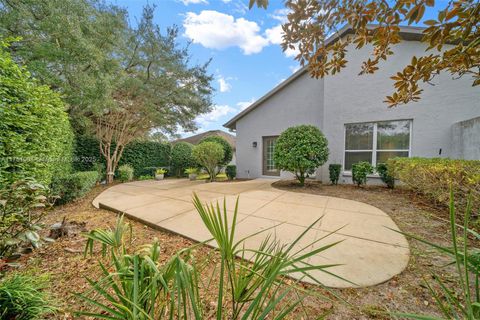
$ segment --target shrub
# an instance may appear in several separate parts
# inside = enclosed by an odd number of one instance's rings
[[[127,164],[125,164],[118,167],[118,179],[122,182],[132,181],[134,175],[134,171],[133,167]]]
[[[144,181],[145,180],[151,180],[152,178],[152,176],[148,175],[142,175],[138,177],[138,180]]]
[[[381,179],[387,186],[389,188],[393,189],[395,185],[395,178],[388,172],[388,168],[386,164],[387,163],[380,163],[376,165],[376,170],[379,175]]]
[[[192,155],[193,145],[189,143],[185,142],[179,142],[172,146],[171,157],[171,166],[174,173],[177,177],[182,176],[186,168],[191,167],[195,165],[195,161]]]
[[[93,188],[98,180],[98,171],[86,171],[84,172],[78,172],[57,177],[53,179],[52,185],[52,189],[54,193],[60,197],[57,203],[60,204],[64,204],[72,201],[83,196]]]
[[[53,201],[48,196],[48,188],[38,183],[33,179],[26,179],[15,182],[4,189],[0,189],[0,259],[13,253],[18,246],[27,243],[37,248],[41,243],[41,239],[37,231],[41,229],[41,221],[45,214],[47,209],[51,206]]]
[[[229,180],[233,180],[236,176],[236,165],[227,165],[226,170],[226,174]]]
[[[289,128],[283,132],[278,138],[275,145],[274,160],[277,168],[294,173],[302,186],[304,185],[305,178],[314,173],[316,169],[327,161],[329,153],[327,140],[323,134],[317,127],[310,125],[302,125]]]
[[[193,156],[198,164],[199,165],[204,168],[209,176],[209,181],[214,181],[217,173],[218,167],[224,157],[224,153],[223,149],[221,145],[215,142],[204,142],[194,147],[193,152]]]
[[[165,168],[158,168],[155,173],[158,175],[164,174],[168,172],[167,171]]]
[[[149,176],[153,178],[155,175],[155,173],[158,168],[159,167],[144,167],[146,168],[142,168],[141,172],[140,170],[140,175],[143,176]]]
[[[50,183],[53,176],[69,172],[71,168],[72,144],[73,134],[65,108],[58,94],[53,92],[49,87],[41,85],[31,77],[27,70],[18,66],[4,49],[6,44],[0,40],[0,188],[18,180],[28,177],[46,185]]]
[[[196,168],[187,168],[185,171],[186,174],[188,175],[192,174],[196,174],[198,173],[198,169]]]
[[[369,162],[363,161],[359,162],[352,165],[352,178],[353,182],[359,186],[364,185],[366,184],[368,175],[373,173],[373,167]]]
[[[387,165],[389,173],[415,192],[422,194],[437,204],[449,206],[450,188],[451,186],[454,192],[455,205],[462,210],[466,210],[466,200],[471,193],[472,199],[472,209],[475,214],[480,213],[480,161],[476,160],[459,160],[436,158],[396,158],[387,160]]]
[[[13,275],[3,279],[0,283],[0,318],[8,320],[12,319],[25,320],[45,319],[45,316],[55,313],[56,309],[53,301],[45,291],[49,284],[45,277],[25,275]]]
[[[200,142],[200,143],[207,142],[214,142],[219,144],[222,146],[224,153],[223,159],[221,161],[219,165],[222,166],[228,165],[231,161],[233,156],[233,150],[230,144],[223,138],[219,136],[208,136],[210,137],[203,138]]]
[[[337,185],[340,176],[341,168],[342,168],[341,164],[330,164],[329,167],[329,175],[330,181],[333,185]]]

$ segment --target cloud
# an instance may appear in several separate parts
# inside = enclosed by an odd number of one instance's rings
[[[192,40],[194,43],[198,43],[207,48],[216,49],[223,49],[236,46],[242,49],[243,53],[247,55],[261,52],[263,48],[269,44],[269,40],[259,34],[260,28],[256,22],[250,21],[243,18],[236,19],[231,15],[225,14],[217,11],[209,10],[203,10],[198,14],[191,12],[187,13],[183,23],[185,30],[185,36]]]
[[[201,127],[205,127],[212,123],[213,123],[219,120],[223,117],[231,113],[233,113],[237,111],[236,109],[231,107],[227,105],[215,105],[212,110],[208,113],[198,116],[195,120]]]
[[[220,75],[218,78],[219,88],[220,92],[225,93],[223,92],[228,92],[230,91],[232,87],[230,83],[229,83],[226,81],[230,78],[225,79],[224,77]]]
[[[291,11],[291,9],[287,8],[281,8],[283,9],[278,9],[273,12],[273,14],[269,14],[269,18],[270,17],[283,23],[287,22],[287,16]]]
[[[208,4],[208,1],[206,0],[180,0],[183,4],[187,6],[191,4]]]
[[[283,40],[283,36],[284,32],[283,31],[282,26],[281,24],[274,27],[270,28],[265,31],[265,35],[270,44],[279,45],[281,44]],[[291,57],[295,57],[299,54],[299,50],[298,49],[294,49],[286,48],[288,49],[284,51],[285,56],[290,58]]]
[[[240,111],[242,111],[244,110],[254,103],[256,100],[255,98],[251,98],[250,101],[246,101],[238,102],[237,105],[239,107]]]
[[[299,65],[293,65],[289,66],[289,68],[293,74],[294,73],[298,71],[299,69],[300,71],[301,66]]]

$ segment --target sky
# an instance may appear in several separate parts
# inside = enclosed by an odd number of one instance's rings
[[[248,9],[248,0],[110,0],[111,3],[127,9],[130,21],[134,23],[141,17],[143,6],[147,4],[156,5],[155,22],[163,29],[173,25],[180,27],[179,44],[186,44],[191,40],[190,51],[193,63],[202,64],[210,59],[209,72],[214,76],[213,87],[215,88],[212,111],[196,118],[199,129],[196,133],[218,129],[228,131],[222,125],[236,114],[264,95],[298,69],[298,64],[294,59],[295,52],[283,52],[280,46],[281,38],[281,23],[285,18],[285,9],[280,1],[271,1],[268,10],[257,8]],[[178,132],[185,137],[194,133]]]

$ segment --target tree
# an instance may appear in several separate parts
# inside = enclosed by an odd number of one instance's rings
[[[210,136],[203,138],[200,142],[200,143],[207,142],[215,142],[221,145],[223,149],[224,153],[224,157],[219,165],[224,166],[228,165],[231,161],[233,156],[233,149],[229,143],[223,138],[219,136]]]
[[[205,169],[209,175],[209,181],[211,182],[215,181],[216,176],[218,172],[218,167],[224,157],[224,153],[223,149],[221,145],[215,142],[204,142],[194,147],[193,152],[193,156],[197,163]]]
[[[424,24],[428,27],[423,31],[422,41],[427,47],[425,55],[412,57],[411,63],[391,77],[395,90],[385,101],[391,107],[419,100],[422,90],[419,86],[419,82],[429,83],[435,76],[443,72],[449,72],[454,79],[467,75],[472,76],[473,86],[480,85],[480,2],[476,0],[448,1],[443,9],[438,12],[436,19],[422,20],[426,9],[435,5],[435,0],[421,0],[417,1],[403,0],[389,2],[381,0],[370,1],[304,0],[286,0],[285,5],[290,11],[287,22],[282,26],[284,33],[282,46],[283,50],[296,48],[300,51],[296,58],[303,65],[308,64],[310,75],[316,78],[339,72],[347,65],[346,54],[348,46],[353,45],[358,50],[367,45],[372,45],[372,56],[363,63],[359,74],[371,74],[378,70],[379,61],[385,61],[393,54],[392,46],[401,41],[400,25]],[[324,41],[341,27],[348,24],[352,27],[354,35],[329,44]],[[250,0],[250,8],[255,4],[265,9],[268,5],[268,0]]]
[[[317,127],[310,125],[301,125],[286,129],[276,140],[274,152],[274,159],[276,168],[292,172],[299,181],[300,185],[303,186],[306,178],[327,161],[329,153],[327,140],[323,134]]]
[[[185,169],[195,166],[195,161],[192,155],[193,145],[189,143],[185,142],[178,142],[173,145],[171,153],[171,164],[173,171],[177,177],[183,176]]]

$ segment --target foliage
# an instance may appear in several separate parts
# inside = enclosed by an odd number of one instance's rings
[[[159,175],[165,174],[167,171],[167,170],[163,168],[159,168],[156,170],[156,174]]]
[[[102,252],[109,253],[110,261],[108,265],[100,264],[103,276],[97,281],[88,279],[92,290],[79,296],[96,309],[92,312],[80,312],[79,314],[96,318],[135,319],[209,319],[213,316],[219,319],[282,319],[292,314],[296,307],[301,308],[305,290],[300,288],[295,281],[285,281],[289,275],[302,273],[313,281],[317,281],[308,273],[314,270],[331,273],[327,270],[335,265],[312,265],[306,261],[312,256],[321,253],[337,243],[333,243],[308,251],[314,243],[297,247],[303,237],[317,221],[309,227],[289,245],[283,245],[268,235],[256,250],[245,249],[245,241],[258,233],[236,241],[235,230],[238,213],[238,198],[232,218],[227,212],[225,201],[222,210],[219,204],[203,205],[200,199],[195,194],[194,204],[202,220],[219,248],[220,257],[220,267],[213,272],[207,270],[211,278],[206,281],[200,281],[203,268],[192,256],[192,252],[198,245],[179,251],[171,257],[162,257],[158,240],[136,252],[129,252],[124,243],[126,227],[120,217],[115,230],[97,230],[88,234],[87,252],[93,252],[93,245],[95,241],[102,245]],[[218,283],[216,296],[218,298],[213,311],[210,300],[204,302],[201,292],[210,287],[213,282]],[[245,261],[248,255],[251,262]]]
[[[280,135],[276,141],[274,155],[274,160],[277,168],[292,172],[297,178],[303,187],[305,178],[314,173],[316,169],[327,161],[329,153],[327,140],[323,134],[317,127],[310,125],[299,125],[287,129]]]
[[[204,168],[209,176],[209,181],[214,181],[216,176],[218,172],[218,167],[224,158],[224,153],[223,149],[221,145],[215,142],[204,142],[194,147],[192,154],[195,160],[200,166]]]
[[[17,65],[5,50],[9,45],[0,40],[0,188],[13,182],[30,176],[42,183],[48,185],[54,175],[69,171],[70,167],[73,136],[69,122],[59,95],[52,92],[50,88],[40,85],[36,80],[32,78],[27,70]]]
[[[53,193],[59,196],[59,198],[57,201],[58,204],[64,204],[70,202],[74,200],[82,197],[94,187],[99,179],[97,171],[85,171],[83,172],[79,172],[58,176],[53,179],[51,188]]]
[[[225,172],[229,180],[232,180],[236,178],[236,165],[227,165]]]
[[[186,169],[195,165],[195,161],[192,155],[193,145],[189,143],[185,142],[178,142],[173,145],[171,153],[171,166],[174,173],[177,177],[181,177]]]
[[[54,302],[45,290],[49,285],[47,277],[38,276],[13,274],[13,275],[3,279],[0,282],[0,318],[8,320],[12,319],[25,320],[36,320],[45,319],[45,316],[50,315],[55,313],[57,309]]]
[[[368,162],[364,161],[360,162],[359,162],[352,165],[352,181],[359,186],[364,185],[367,183],[367,177],[368,175],[373,173],[374,169],[372,165]]]
[[[152,179],[155,175],[156,171],[158,168],[159,167],[145,167],[140,171],[140,175],[145,176],[150,176]]]
[[[382,181],[386,184],[388,188],[393,189],[395,185],[395,178],[391,175],[390,175],[388,171],[388,167],[386,163],[378,163],[376,167],[376,171],[379,175]]]
[[[133,167],[127,164],[123,164],[125,165],[121,165],[118,169],[118,174],[117,176],[120,181],[123,182],[131,181],[132,180],[134,175],[134,171]]]
[[[52,206],[53,201],[48,195],[48,189],[31,178],[15,182],[4,189],[0,189],[0,258],[7,256],[14,252],[18,246],[27,243],[37,248],[41,243],[41,239],[38,232],[41,228],[40,223],[45,214],[47,209]]]
[[[466,319],[471,320],[480,319],[480,266],[479,262],[480,254],[479,250],[475,246],[469,245],[469,237],[473,237],[476,241],[480,240],[480,234],[469,228],[469,223],[472,216],[471,197],[467,199],[467,203],[463,217],[464,225],[460,227],[456,222],[454,192],[450,191],[449,216],[451,236],[451,244],[447,246],[438,245],[413,235],[402,233],[406,236],[421,242],[438,251],[451,257],[453,261],[450,265],[454,265],[456,269],[457,282],[460,287],[460,293],[449,288],[447,283],[452,281],[450,274],[447,279],[442,280],[443,275],[439,274],[433,274],[432,278],[439,289],[436,291],[430,282],[425,280],[426,285],[439,308],[445,319]],[[442,319],[437,317],[412,314],[396,314],[402,318],[423,319]],[[458,234],[457,228],[462,228],[462,232]]]
[[[220,166],[225,166],[229,164],[232,160],[233,154],[233,149],[231,145],[227,142],[227,140],[222,137],[218,136],[210,136],[203,138],[200,142],[200,143],[207,142],[215,142],[221,145],[223,149],[224,153],[224,156],[221,162],[220,161]]]
[[[429,83],[434,77],[443,72],[450,73],[452,77],[471,76],[474,86],[480,84],[480,52],[478,41],[480,34],[478,26],[479,22],[480,2],[476,0],[448,1],[434,19],[422,20],[426,9],[434,7],[435,0],[416,1],[404,0],[390,2],[373,0],[367,1],[307,1],[287,0],[284,5],[291,11],[287,16],[287,21],[283,25],[284,34],[282,46],[284,50],[298,48],[299,52],[296,58],[303,65],[308,64],[311,75],[317,78],[340,72],[347,64],[346,56],[348,50],[359,49],[371,46],[372,53],[367,60],[363,62],[360,74],[370,74],[378,70],[380,64],[394,54],[392,48],[401,41],[401,26],[424,23],[427,27],[421,39],[427,48],[424,55],[412,57],[411,63],[390,78],[394,80],[395,92],[386,98],[386,102],[392,106],[419,100],[422,91],[419,87],[419,82]],[[348,25],[353,26],[353,35],[336,42],[324,41],[337,31],[339,26]],[[250,6],[256,4],[262,8],[268,6],[268,0],[250,0]]]
[[[147,180],[151,180],[152,178],[152,176],[150,175],[142,175],[138,177],[138,180],[142,181]]]
[[[330,181],[333,185],[337,185],[339,179],[342,166],[341,164],[330,164],[329,167],[329,177]]]
[[[192,174],[196,174],[198,173],[198,169],[196,168],[191,168],[193,167],[185,169],[185,173],[189,175]]]
[[[438,158],[394,158],[387,161],[388,170],[390,174],[401,181],[409,188],[415,192],[422,194],[438,204],[448,206],[450,197],[450,185],[454,192],[455,205],[463,211],[466,207],[466,200],[471,193],[472,200],[472,209],[476,214],[480,213],[480,161],[476,160],[458,160]]]

